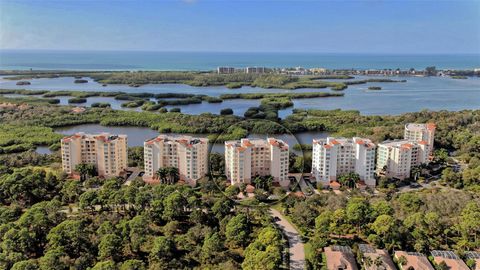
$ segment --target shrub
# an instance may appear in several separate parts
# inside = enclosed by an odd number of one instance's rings
[[[82,79],[77,79],[73,82],[76,83],[88,83],[88,80]]]
[[[105,108],[110,107],[112,106],[108,103],[104,102],[95,102],[97,103],[92,103],[91,106],[93,108]]]
[[[230,108],[224,108],[226,109],[222,109],[220,112],[221,115],[232,115],[234,113],[232,109]]]
[[[60,100],[58,99],[47,99],[47,102],[50,104],[59,104],[60,102]]]
[[[84,103],[88,100],[85,98],[70,98],[68,101],[68,103],[73,104]]]

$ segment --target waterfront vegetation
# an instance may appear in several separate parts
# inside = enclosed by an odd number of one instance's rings
[[[319,92],[305,92],[303,93],[244,93],[228,94],[224,94],[220,95],[220,98],[225,100],[230,99],[253,99],[274,98],[284,98],[297,99],[310,98],[327,97],[331,97],[342,96],[345,94],[341,93]]]
[[[276,120],[278,116],[278,110],[294,106],[292,99],[322,98],[325,97],[342,97],[343,93],[318,92],[298,93],[263,93],[247,94],[243,93],[231,94],[224,94],[219,97],[214,97],[206,95],[200,95],[177,93],[162,93],[158,94],[148,93],[103,92],[73,91],[45,91],[37,90],[33,91],[25,90],[20,90],[0,89],[0,94],[13,94],[29,96],[34,95],[42,95],[43,98],[38,97],[34,97],[26,99],[20,97],[13,99],[19,102],[23,100],[26,102],[47,102],[51,104],[56,104],[60,103],[60,99],[52,99],[53,97],[66,96],[73,97],[68,100],[69,104],[86,103],[88,97],[111,97],[116,100],[125,101],[120,106],[124,108],[140,108],[145,111],[152,111],[165,112],[164,106],[172,106],[198,104],[203,102],[214,103],[221,103],[225,100],[230,99],[261,99],[261,106],[246,112],[246,115],[257,115],[252,118],[266,118],[272,120]],[[109,107],[104,103],[99,103],[95,102],[91,107],[101,107],[99,106]],[[252,110],[261,111],[261,114],[252,113]],[[153,98],[157,99],[157,102],[149,100]]]
[[[333,75],[317,76],[313,75],[303,76],[295,76],[280,74],[249,74],[245,73],[219,74],[210,72],[174,71],[139,71],[135,72],[67,72],[49,73],[25,74],[5,77],[6,79],[15,80],[23,80],[37,78],[76,77],[89,77],[101,84],[122,84],[136,86],[147,84],[184,84],[192,86],[204,87],[209,86],[225,86],[232,89],[236,89],[245,86],[259,87],[267,89],[272,88],[286,89],[313,88],[330,88],[333,90],[341,90],[345,89],[352,84],[363,84],[369,82],[402,82],[396,80],[386,79],[350,80],[354,78],[348,75]],[[329,79],[344,79],[349,81],[337,82],[323,81]],[[82,79],[78,79],[74,81],[84,83],[89,81]]]
[[[293,145],[293,149],[297,151],[311,152],[313,148],[312,145],[313,144],[300,144],[296,143],[298,144]]]
[[[95,102],[97,103],[92,103],[91,106],[92,108],[96,108],[96,107],[100,108],[104,108],[111,107],[110,103],[104,102]]]
[[[73,104],[86,103],[87,101],[87,99],[85,98],[70,98],[68,101],[68,103]]]

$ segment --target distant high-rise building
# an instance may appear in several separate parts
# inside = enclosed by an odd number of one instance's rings
[[[386,141],[379,144],[378,143],[376,173],[383,174],[388,177],[403,179],[410,177],[411,168],[422,164],[426,164],[430,161],[429,157],[433,154],[434,137],[436,125],[432,123],[423,124],[411,123],[405,124],[404,136],[403,140]]]
[[[388,141],[378,144],[377,155],[377,162],[376,169],[379,174],[383,174],[388,177],[403,179],[410,177],[410,171],[413,166],[417,166],[421,164],[428,163],[428,144],[424,141],[416,142],[408,140],[398,140],[394,141]]]
[[[353,172],[358,174],[360,178],[368,186],[375,187],[376,183],[374,176],[375,158],[375,145],[370,140],[356,137],[350,139],[329,137],[325,139],[317,139],[313,140],[312,167],[312,174],[318,182],[319,182],[325,187],[329,186],[331,181],[336,181],[338,176],[344,174]]]
[[[266,73],[266,68],[264,67],[246,67],[245,70],[246,73],[251,74],[261,74]]]
[[[220,74],[231,74],[235,72],[235,68],[231,67],[218,67],[217,69],[217,73]]]
[[[417,142],[425,141],[427,145],[427,153],[432,156],[434,145],[434,136],[436,128],[436,125],[432,123],[422,124],[410,123],[405,125],[404,139],[412,141]]]
[[[289,146],[281,140],[273,138],[267,138],[267,140],[259,139],[242,139],[239,141],[229,141],[225,142],[225,163],[226,175],[233,185],[243,183],[247,184],[251,183],[251,179],[257,176],[264,176],[271,175],[276,182],[283,186],[288,185],[289,159]]]
[[[111,135],[107,133],[103,133],[95,135],[80,133],[74,134],[76,135],[64,137],[61,141],[62,166],[64,171],[69,174],[74,174],[76,165],[83,163],[94,164],[97,170],[98,175],[106,177],[119,176],[127,167],[127,135]]]
[[[144,178],[148,180],[154,179],[157,171],[161,168],[170,167],[174,167],[178,169],[180,180],[186,181],[189,185],[195,185],[197,180],[205,176],[208,171],[208,139],[204,138],[196,138],[189,136],[184,136],[176,137],[164,135],[160,135],[157,137],[144,142],[144,161],[145,171]]]

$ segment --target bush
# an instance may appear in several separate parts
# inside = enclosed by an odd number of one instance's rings
[[[181,111],[181,109],[179,108],[172,108],[171,107],[170,112],[180,113]]]
[[[226,109],[222,109],[220,112],[221,115],[232,115],[234,113],[232,109],[230,108],[224,108]]]
[[[92,103],[91,106],[93,108],[105,108],[110,107],[112,106],[108,103],[104,102],[95,102],[97,103]]]
[[[88,83],[88,80],[82,79],[77,79],[73,82],[76,83]]]
[[[73,104],[83,103],[87,102],[87,99],[85,98],[70,98],[68,101],[68,103]]]
[[[50,104],[59,104],[60,102],[60,100],[58,99],[47,99],[47,102]]]
[[[210,97],[208,96],[203,99],[205,100],[209,103],[221,103],[224,101],[220,98],[214,97]]]
[[[142,109],[148,111],[156,111],[163,107],[162,106],[161,104],[146,104],[142,106]]]
[[[134,108],[136,108],[142,106],[145,102],[145,100],[136,100],[134,101],[129,101],[121,104],[121,107]]]

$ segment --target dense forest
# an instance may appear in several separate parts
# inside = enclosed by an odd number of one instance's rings
[[[239,191],[204,180],[195,188],[182,185],[146,185],[141,181],[135,181],[128,187],[119,179],[102,179],[92,176],[82,180],[69,180],[61,172],[58,151],[44,156],[33,151],[38,146],[48,146],[54,150],[58,149],[60,136],[52,128],[93,122],[107,126],[133,126],[148,127],[161,132],[196,133],[211,134],[210,138],[222,140],[243,137],[250,133],[269,133],[313,131],[326,131],[339,136],[365,136],[376,142],[403,137],[403,124],[411,122],[433,122],[437,124],[435,147],[446,156],[441,162],[453,156],[463,164],[463,170],[445,169],[437,186],[427,190],[398,193],[389,186],[380,189],[380,194],[361,193],[355,190],[338,194],[327,192],[307,197],[291,196],[275,207],[282,211],[300,231],[307,246],[308,268],[321,269],[324,265],[321,254],[323,247],[332,244],[343,244],[355,247],[357,243],[367,242],[382,248],[425,252],[432,249],[451,249],[459,253],[480,248],[479,236],[480,220],[480,111],[470,110],[455,112],[442,111],[436,112],[424,111],[393,116],[365,116],[356,111],[294,110],[293,114],[284,119],[272,117],[272,121],[264,121],[265,115],[288,101],[281,96],[261,97],[270,101],[250,110],[250,117],[238,117],[226,112],[220,115],[214,114],[189,115],[176,112],[141,112],[112,110],[105,105],[87,109],[81,113],[73,113],[70,106],[61,106],[35,101],[0,108],[0,269],[170,269],[174,268],[221,269],[279,269],[289,263],[285,256],[285,241],[264,208],[246,208],[231,200]],[[142,147],[136,147],[129,150],[129,166],[142,166]],[[308,163],[308,155],[291,158],[292,170],[302,171],[303,162]],[[26,100],[4,99],[15,104]],[[298,145],[299,149],[309,150],[309,145]],[[219,155],[215,164],[222,163]]]
[[[65,179],[64,175],[48,166],[34,168],[22,163],[25,167],[4,169],[0,176],[0,269],[39,269],[43,270],[62,269],[192,269],[278,269],[285,264],[283,253],[284,241],[281,234],[263,208],[250,209],[236,205],[208,182],[204,182],[196,189],[183,185],[146,185],[141,181],[135,181],[131,186],[123,185],[123,179],[111,179],[103,180],[92,178],[84,182]]]
[[[453,250],[461,255],[468,250],[477,250],[480,246],[480,195],[474,193],[440,187],[436,189],[396,194],[382,194],[378,196],[367,195],[357,192],[340,195],[329,193],[314,195],[308,198],[289,197],[281,203],[283,211],[289,216],[291,221],[298,227],[307,243],[308,249],[307,258],[310,269],[323,269],[322,253],[323,247],[335,244],[352,246],[356,251],[358,243],[369,243],[379,248],[385,248],[390,251],[399,250],[422,252],[427,255],[433,249],[448,250]]]

